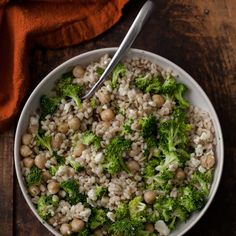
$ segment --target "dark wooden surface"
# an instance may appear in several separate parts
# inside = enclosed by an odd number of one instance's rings
[[[136,41],[133,47],[144,49],[161,55],[171,60],[180,66],[196,79],[206,92],[216,109],[223,129],[225,145],[225,162],[222,180],[214,201],[205,215],[186,235],[236,235],[236,141],[235,137],[236,127],[236,0],[200,0],[196,1],[188,0],[161,0],[156,2],[157,7],[151,19]],[[15,126],[12,129],[0,135],[0,234],[5,236],[12,235],[51,235],[37,220],[30,210],[23,198],[14,173],[13,158],[13,143]],[[65,60],[84,52],[98,48],[118,46],[140,7],[144,1],[131,0],[124,10],[124,15],[118,24],[106,33],[91,41],[73,47],[56,50],[49,50],[42,48],[35,48],[31,53],[31,91],[48,72]]]

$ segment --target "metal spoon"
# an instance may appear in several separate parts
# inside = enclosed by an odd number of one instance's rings
[[[102,84],[125,54],[131,46],[141,30],[143,26],[149,17],[152,11],[154,5],[153,1],[149,0],[143,5],[143,6],[137,16],[119,47],[112,59],[106,68],[104,72],[100,78],[87,94],[85,95],[81,98],[82,100],[91,98],[96,91]]]

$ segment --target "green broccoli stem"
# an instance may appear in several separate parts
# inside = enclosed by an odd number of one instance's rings
[[[76,104],[76,106],[80,108],[81,106],[81,99],[77,96],[70,96],[74,101]]]
[[[124,161],[122,157],[123,156],[118,156],[118,158],[120,165],[125,172],[130,173],[130,171]]]
[[[36,137],[38,140],[38,146],[39,146],[43,148],[48,149],[48,150],[51,156],[52,154],[53,156],[53,150],[51,146],[51,137],[43,135],[42,137],[38,134],[37,133]]]

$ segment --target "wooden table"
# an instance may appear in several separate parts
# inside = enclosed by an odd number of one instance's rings
[[[220,119],[224,135],[225,147],[225,163],[223,177],[219,189],[213,202],[205,215],[187,235],[236,235],[236,134],[236,0],[200,0],[196,1],[186,0],[157,1],[157,7],[151,19],[135,43],[133,47],[144,49],[161,55],[173,61],[193,76],[206,92],[215,107]],[[0,135],[0,235],[51,235],[39,222],[32,213],[24,200],[15,176],[13,161],[13,153],[14,128]],[[128,29],[138,10],[144,1],[133,0],[124,8],[124,15],[120,22],[107,32],[95,39],[73,47],[57,50],[49,50],[42,48],[36,48],[31,53],[31,91],[44,76],[55,67],[64,61],[74,56],[87,51],[99,48],[118,46]]]

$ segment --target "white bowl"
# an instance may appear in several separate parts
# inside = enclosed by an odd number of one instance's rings
[[[160,56],[146,51],[135,49],[131,49],[127,56],[128,57],[133,57],[133,56],[147,59],[159,65],[164,69],[170,69],[179,76],[178,80],[185,83],[189,89],[188,98],[192,104],[193,104],[208,112],[212,119],[215,130],[215,134],[217,142],[215,153],[216,151],[217,164],[215,168],[214,178],[211,189],[208,201],[202,210],[192,215],[190,219],[186,223],[180,224],[177,227],[171,234],[171,236],[183,235],[185,233],[194,226],[207,210],[213,199],[217,190],[222,174],[224,154],[222,133],[219,121],[216,113],[208,97],[202,89],[193,78],[182,69],[168,60]],[[30,115],[39,107],[39,100],[42,94],[49,94],[54,85],[56,80],[64,73],[72,69],[76,64],[87,65],[91,62],[98,60],[102,55],[106,54],[113,55],[117,48],[105,48],[88,52],[75,57],[65,62],[56,68],[43,79],[31,94],[24,107],[20,116],[15,135],[14,152],[15,165],[17,177],[23,194],[26,201],[33,212],[39,220],[45,227],[55,235],[60,235],[54,228],[40,218],[37,213],[33,204],[28,196],[26,186],[25,186],[21,171],[20,162],[21,158],[19,154],[19,149],[21,142],[21,137],[27,128]]]

